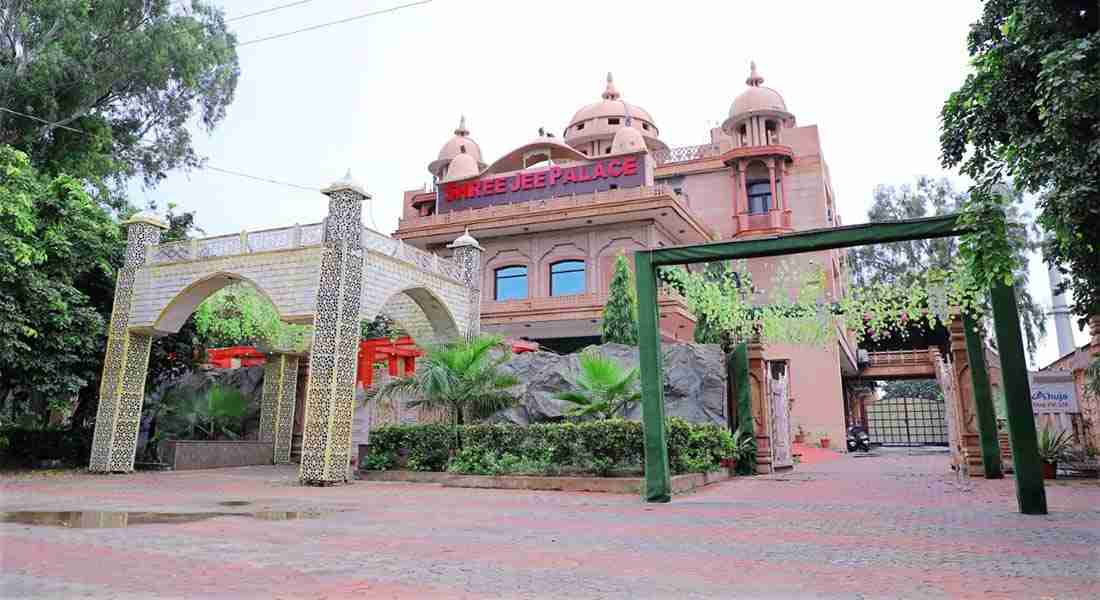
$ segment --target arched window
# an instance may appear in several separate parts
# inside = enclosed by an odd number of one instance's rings
[[[528,270],[526,266],[510,266],[496,269],[494,273],[495,277],[494,292],[494,300],[499,301],[527,299],[528,295]]]
[[[772,199],[770,182],[766,180],[760,181],[749,181],[747,187],[749,214],[760,214],[768,212],[771,208],[772,204]]]
[[[585,262],[577,260],[567,260],[552,264],[550,270],[550,296],[581,294],[585,292]]]

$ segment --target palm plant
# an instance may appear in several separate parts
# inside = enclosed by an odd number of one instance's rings
[[[626,369],[616,361],[596,351],[591,350],[583,352],[579,359],[580,373],[576,381],[578,389],[555,394],[557,399],[576,405],[565,413],[569,416],[581,416],[596,415],[600,418],[609,419],[624,415],[630,405],[640,400],[640,393],[636,386],[638,375],[638,368]]]
[[[499,372],[500,367],[511,359],[510,349],[498,336],[479,336],[427,349],[413,375],[393,380],[367,391],[366,401],[407,395],[413,397],[406,406],[445,409],[455,425],[462,425],[468,420],[483,419],[518,402],[518,397],[509,390],[520,382],[514,375]]]
[[[167,399],[157,421],[158,437],[197,440],[238,439],[241,434],[244,416],[248,408],[248,401],[239,390],[215,385],[204,393],[178,393],[170,395]]]
[[[1071,445],[1072,441],[1072,433],[1067,430],[1054,432],[1048,427],[1044,427],[1039,435],[1038,442],[1038,446],[1040,458],[1043,462],[1054,464],[1064,457]]]

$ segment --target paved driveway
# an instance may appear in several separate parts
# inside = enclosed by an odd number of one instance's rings
[[[191,514],[183,516],[130,515],[128,527],[86,528],[0,523],[0,598],[799,598],[1100,598],[1100,483],[1056,482],[1048,486],[1049,517],[1017,515],[1012,480],[959,483],[947,472],[945,455],[892,453],[866,458],[842,456],[780,476],[744,478],[711,487],[667,505],[646,505],[634,497],[594,494],[456,489],[428,485],[361,482],[337,488],[297,487],[294,468],[269,467],[109,476],[79,474],[8,476],[0,480],[3,511],[135,511]],[[84,515],[83,524],[122,525],[120,515]],[[52,517],[79,525],[81,517]],[[227,512],[258,516],[209,516]]]

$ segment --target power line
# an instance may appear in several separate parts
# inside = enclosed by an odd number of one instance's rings
[[[304,186],[240,172],[209,165],[197,165],[197,168],[204,170],[210,170],[273,184],[314,192],[318,192],[320,188]],[[12,110],[4,107],[0,107],[0,111],[9,113],[49,125],[51,125],[77,133],[88,136],[93,135],[88,132],[78,129],[62,125],[58,125],[47,120],[28,114]]]
[[[228,18],[225,19],[226,22],[230,22],[240,20],[251,17],[269,13],[288,8],[312,2],[314,0],[298,0],[298,1],[254,12]]]
[[[301,33],[315,30],[335,25],[349,22],[369,17],[392,12],[407,8],[430,3],[433,0],[422,0],[405,4],[366,13],[330,22],[320,24],[292,31],[238,43],[237,47],[278,39]]]

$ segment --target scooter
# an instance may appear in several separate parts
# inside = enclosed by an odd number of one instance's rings
[[[866,430],[859,426],[852,426],[847,430],[846,444],[849,452],[859,451],[870,452],[870,436]]]

